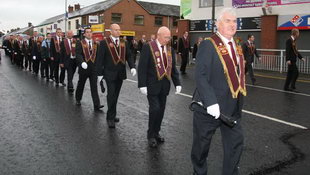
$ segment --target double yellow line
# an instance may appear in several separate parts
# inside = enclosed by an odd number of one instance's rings
[[[287,78],[274,76],[259,74],[255,73],[255,76],[267,78],[276,79],[284,80]],[[298,79],[297,82],[310,83],[310,80],[300,79]]]

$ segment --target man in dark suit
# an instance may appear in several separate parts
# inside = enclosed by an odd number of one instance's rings
[[[147,35],[142,35],[141,39],[138,41],[138,51],[141,52],[142,50],[143,45],[147,43],[146,36]]]
[[[36,44],[38,37],[38,33],[39,32],[35,31],[34,30],[33,35],[29,40],[29,48],[31,51],[32,52],[34,44]],[[33,56],[32,54],[31,57],[32,66],[30,67],[29,68],[30,71],[34,69],[33,66],[34,68],[34,62],[33,58],[32,60]]]
[[[67,31],[67,38],[63,40],[63,41],[61,44],[61,50],[62,56],[60,62],[61,67],[64,67],[67,71],[67,76],[68,86],[67,88],[69,93],[72,94],[73,94],[74,88],[72,80],[73,80],[74,74],[76,70],[77,66],[76,57],[76,43],[77,43],[76,39],[73,38],[73,34],[74,35],[72,30],[68,30],[70,31]]]
[[[188,38],[188,33],[186,30],[181,38],[179,38],[178,45],[178,52],[181,56],[181,65],[180,70],[182,74],[186,74],[186,67],[188,62],[189,52],[191,51],[189,37]]]
[[[104,77],[107,85],[107,102],[108,106],[107,117],[107,121],[109,128],[115,128],[115,122],[119,122],[119,118],[116,117],[116,108],[119,95],[122,86],[123,80],[127,79],[126,70],[126,60],[130,68],[132,74],[134,77],[136,73],[135,64],[134,64],[130,54],[130,49],[128,45],[124,40],[120,40],[120,26],[117,24],[112,24],[110,27],[111,31],[111,35],[102,41],[100,43],[98,57],[100,64],[98,71],[99,75]]]
[[[29,46],[29,37],[28,35],[26,40],[24,40],[23,45],[23,50],[25,62],[25,70],[27,70],[27,68],[30,72],[31,71],[32,61],[31,54],[31,50]]]
[[[200,105],[194,109],[193,128],[193,142],[191,156],[194,172],[196,175],[207,175],[207,159],[212,137],[218,127],[221,131],[224,152],[222,175],[238,175],[238,165],[243,147],[243,134],[240,122],[241,118],[243,102],[243,98],[246,94],[245,84],[244,63],[242,49],[234,40],[233,36],[236,32],[237,26],[236,11],[232,8],[224,8],[219,12],[216,24],[218,32],[200,44],[195,62],[197,62],[195,71],[196,89],[192,99]],[[226,125],[219,119],[220,115],[228,116],[237,121],[237,124],[233,127]]]
[[[18,40],[14,43],[14,51],[16,64],[19,68],[23,69],[23,60],[24,56],[23,49],[23,37],[20,35],[17,36]]]
[[[47,33],[46,35],[46,39],[43,41],[42,46],[42,50],[41,55],[42,57],[40,62],[41,66],[40,68],[41,72],[41,77],[45,77],[47,82],[49,81],[53,81],[50,79],[51,69],[51,38],[52,38],[50,33]]]
[[[296,41],[299,36],[299,30],[297,29],[292,29],[291,33],[291,37],[286,41],[286,59],[288,66],[288,70],[286,79],[284,87],[285,92],[286,91],[292,91],[296,89],[296,88],[295,84],[299,74],[298,68],[296,63],[297,59],[298,58],[302,60],[302,61],[306,61],[305,60],[299,52],[298,53],[297,45]]]
[[[32,44],[32,49],[33,65],[33,71],[35,75],[38,75],[40,67],[42,67],[41,61],[42,59],[42,54],[41,50],[42,51],[41,47],[42,47],[43,36],[39,36]],[[41,76],[43,72],[42,73],[42,68],[41,71]]]
[[[255,38],[254,35],[250,34],[248,36],[248,40],[242,45],[243,53],[246,63],[245,68],[245,73],[249,72],[249,75],[251,79],[253,85],[255,84],[256,80],[254,76],[252,65],[252,64],[254,60],[254,56],[255,56],[260,59],[260,58],[257,52],[256,47],[254,43]]]
[[[84,31],[84,39],[78,42],[77,41],[76,52],[76,60],[79,67],[79,78],[75,95],[76,101],[76,105],[79,106],[81,105],[81,102],[80,102],[82,98],[85,85],[87,79],[89,79],[92,99],[93,100],[94,110],[96,112],[102,112],[101,108],[105,106],[100,104],[100,101],[98,93],[97,82],[97,71],[98,57],[97,59],[98,51],[98,46],[96,42],[92,40],[92,32],[90,28],[85,28]]]
[[[62,30],[59,28],[57,28],[56,31],[56,36],[52,38],[51,43],[51,63],[52,67],[51,74],[51,79],[54,79],[57,87],[58,85],[59,87],[59,80],[60,78],[60,82],[63,86],[67,85],[62,81],[64,80],[65,72],[64,68],[62,66],[60,76],[59,78],[59,71],[61,56],[61,49],[60,44],[62,41],[63,40],[62,35]]]
[[[179,78],[179,74],[176,68],[176,62],[175,55],[174,51],[168,43],[170,42],[171,36],[170,30],[166,27],[160,27],[157,33],[157,40],[149,42],[150,43],[144,45],[142,50],[141,55],[139,62],[138,75],[138,86],[140,89],[141,93],[146,95],[149,103],[149,121],[147,135],[148,141],[150,147],[157,147],[159,142],[160,143],[164,142],[164,138],[159,134],[165,110],[166,103],[166,99],[169,93],[170,89],[170,80],[172,80],[176,88],[176,93],[181,93],[181,86]]]

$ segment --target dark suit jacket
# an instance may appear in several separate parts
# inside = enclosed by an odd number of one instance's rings
[[[254,46],[254,53],[252,53],[249,42],[247,41],[245,42],[244,42],[242,46],[244,57],[247,63],[253,63],[254,59],[254,54],[256,57],[260,57],[259,56],[257,52],[255,45]]]
[[[126,71],[126,64],[122,64],[120,61],[117,65],[114,64],[113,59],[106,42],[105,40],[102,40],[100,43],[98,55],[98,61],[100,66],[98,67],[98,71],[99,75],[103,75],[105,79],[109,81],[113,81],[119,79],[123,80],[127,78]],[[131,57],[131,54],[130,49],[127,42],[126,43],[126,54],[125,58],[130,68],[130,69],[135,68],[135,65]]]
[[[166,77],[161,80],[158,80],[156,68],[151,49],[149,44],[145,44],[143,47],[140,58],[139,62],[138,73],[138,86],[139,88],[143,87],[147,87],[148,93],[148,94],[153,95],[158,95],[159,93],[163,93],[167,95],[169,94],[170,88],[170,82]],[[172,65],[171,78],[175,86],[179,86],[180,84],[179,75],[178,71],[176,67],[176,62],[175,53],[173,49],[172,50]]]
[[[243,97],[241,93],[237,99],[232,98],[232,95],[229,88],[224,72],[223,67],[216,50],[213,44],[209,40],[205,40],[201,42],[198,50],[196,58],[196,65],[195,74],[196,86],[196,90],[193,96],[193,100],[202,102],[205,108],[211,105],[215,104],[219,104],[221,113],[225,114],[228,116],[241,116],[241,112],[243,104]]]
[[[16,52],[18,56],[22,56],[23,55],[22,44],[20,47],[19,41],[20,43],[19,39],[18,41],[15,41],[14,44],[14,52]]]
[[[297,58],[298,57],[300,59],[302,59],[302,55],[298,52],[296,45],[295,46],[294,45],[293,47],[294,42],[291,37],[288,40],[287,38],[286,45],[286,61],[289,61],[290,59],[291,63],[292,64],[296,64]],[[296,50],[294,52],[294,47],[295,47]],[[296,44],[296,40],[295,43]]]
[[[54,57],[54,61],[60,61],[61,57],[61,49],[60,52],[57,52],[56,49],[56,45],[55,47],[56,41],[55,43],[56,37],[56,36],[52,38],[51,41],[51,57]],[[62,39],[63,41],[63,38]]]
[[[41,47],[41,57],[44,59],[48,59],[49,60],[51,56],[51,43],[50,41],[50,45],[48,45],[47,40],[42,41],[45,42],[46,47]]]
[[[189,41],[188,42],[188,48],[185,47],[185,44],[183,40],[184,37],[180,37],[182,38],[179,38],[178,43],[178,53],[182,53],[191,51],[190,45],[190,41]],[[189,39],[188,37],[188,41]]]
[[[64,64],[65,67],[68,67],[70,59],[71,59],[71,54],[68,55],[66,51],[65,44],[66,43],[64,43],[66,39],[63,39],[63,40],[60,45],[61,49],[61,55],[60,64]]]
[[[42,52],[42,49],[41,44],[43,43],[40,43],[39,48],[36,42],[34,42],[32,46],[32,55],[35,56],[36,56],[36,60],[40,61],[42,57],[42,53],[41,55]]]
[[[99,63],[99,59],[98,57],[99,47],[97,43],[97,50],[95,62],[89,61],[87,63],[88,67],[85,71],[81,66],[82,62],[86,62],[82,47],[81,41],[77,41],[76,44],[76,58],[77,64],[79,67],[79,74],[88,72],[96,73],[96,75],[99,75],[98,71]],[[96,45],[96,42],[93,42],[93,48],[95,43]]]

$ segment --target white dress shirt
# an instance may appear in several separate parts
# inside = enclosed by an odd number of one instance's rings
[[[236,49],[236,45],[234,40],[233,37],[229,40],[223,36],[218,32],[217,33],[220,38],[221,38],[225,45],[228,51],[231,58],[233,58],[232,55],[231,50],[231,46],[227,43],[231,42],[233,43],[233,47],[235,48],[233,48],[235,52],[237,60],[238,65],[240,61],[238,60],[240,59],[238,53]]]

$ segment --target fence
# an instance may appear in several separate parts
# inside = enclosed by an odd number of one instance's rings
[[[254,59],[253,68],[255,69],[273,71],[277,71],[281,73],[283,72],[287,72],[287,65],[286,61],[285,50],[273,49],[257,49],[261,58],[260,60],[256,59]],[[306,61],[302,61],[299,59],[297,60],[297,64],[300,73],[309,74],[310,74],[310,56],[304,56],[305,60]],[[310,50],[299,50],[299,52],[303,55],[305,55],[305,53],[310,53]]]

